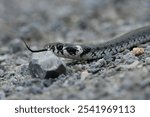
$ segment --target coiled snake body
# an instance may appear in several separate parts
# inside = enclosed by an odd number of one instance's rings
[[[66,58],[74,59],[79,60],[88,60],[99,59],[104,57],[107,55],[113,55],[119,52],[121,52],[125,50],[125,49],[129,49],[139,45],[140,44],[145,43],[150,41],[150,26],[145,26],[131,31],[112,40],[105,43],[100,44],[96,45],[82,45],[76,44],[52,43],[48,44],[44,49],[38,50],[34,50],[30,49],[26,42],[25,43],[26,47],[32,52],[53,51],[52,52],[58,56]]]

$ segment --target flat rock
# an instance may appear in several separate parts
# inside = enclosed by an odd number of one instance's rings
[[[48,79],[49,78],[55,78],[59,76],[61,74],[65,74],[66,72],[66,66],[64,62],[62,61],[50,51],[46,51],[46,52],[33,53],[31,59],[30,63],[29,64],[29,69],[32,76],[33,77],[44,78]]]

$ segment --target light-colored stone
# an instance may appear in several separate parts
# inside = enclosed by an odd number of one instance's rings
[[[138,56],[144,53],[144,48],[138,48],[140,47],[136,48],[133,48],[133,49],[132,53],[136,56]]]
[[[149,64],[150,64],[150,57],[147,57],[145,60],[146,63]]]
[[[86,70],[82,72],[81,75],[81,79],[84,80],[91,74]]]

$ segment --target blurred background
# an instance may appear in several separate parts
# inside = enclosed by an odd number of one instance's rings
[[[117,34],[120,34],[121,32],[125,32],[133,28],[136,28],[148,24],[150,21],[150,0],[0,0],[0,41],[5,41],[1,43],[8,43],[11,39],[20,37],[29,38],[33,41],[40,40],[41,43],[54,42],[52,41],[69,42],[80,42],[84,43],[85,41],[90,43],[94,43],[101,42],[107,39],[110,39]]]

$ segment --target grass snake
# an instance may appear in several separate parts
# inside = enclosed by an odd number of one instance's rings
[[[115,38],[110,41],[103,43],[95,45],[89,45],[91,44],[86,45],[82,44],[78,44],[60,43],[51,43],[46,46],[42,49],[38,50],[33,50],[29,47],[25,41],[24,42],[27,48],[32,52],[53,51],[52,52],[55,54],[60,57],[61,57],[78,60],[89,60],[100,59],[108,55],[114,55],[125,50],[125,49],[129,49],[139,45],[140,44],[145,43],[150,41],[150,26],[147,26],[132,30],[129,32]]]

